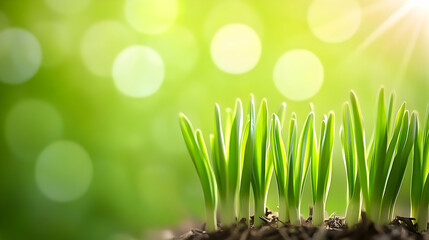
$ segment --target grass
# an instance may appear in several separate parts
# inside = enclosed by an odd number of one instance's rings
[[[328,195],[332,171],[332,157],[333,151],[334,129],[334,113],[330,112],[328,116],[325,116],[322,122],[321,133],[321,137],[318,143],[316,136],[314,138],[312,151],[311,172],[312,183],[313,201],[313,217],[312,219],[313,225],[320,225],[323,223],[325,212],[326,200]]]
[[[402,183],[410,152],[413,145],[416,132],[417,120],[416,113],[412,113],[410,118],[409,113],[405,108],[405,103],[403,103],[397,113],[393,131],[391,131],[391,124],[394,101],[394,94],[390,98],[387,115],[384,100],[384,89],[382,88],[379,92],[376,125],[373,138],[369,144],[369,150],[366,151],[363,123],[358,100],[354,92],[350,93],[351,117],[351,121],[345,123],[347,128],[353,128],[355,157],[357,162],[357,174],[365,205],[365,209],[369,218],[373,221],[380,223],[385,223],[392,220],[393,212],[398,194]]]
[[[215,112],[216,121],[214,134],[211,139],[212,152],[215,177],[218,184],[218,189],[220,201],[220,218],[223,224],[230,225],[236,221],[237,213],[235,204],[236,200],[236,194],[239,181],[239,177],[241,172],[241,154],[243,123],[242,103],[237,99],[235,107],[234,114],[227,114],[227,122],[225,130],[225,135],[222,129],[222,125],[220,109],[216,103]]]
[[[346,170],[347,180],[347,196],[346,223],[351,226],[357,223],[359,220],[361,209],[361,192],[360,183],[359,179],[357,175],[357,161],[355,149],[356,149],[355,140],[355,135],[351,120],[351,114],[349,104],[344,104],[343,111],[343,124],[340,129],[340,134],[342,146],[342,152]]]
[[[421,231],[426,230],[428,219],[429,191],[429,159],[428,161],[429,153],[429,106],[426,112],[426,117],[423,128],[419,132],[419,125],[417,121],[417,132],[415,140],[414,149],[413,162],[411,188],[411,216],[416,218],[416,222],[419,230]]]
[[[271,130],[272,154],[274,157],[274,166],[278,189],[279,197],[279,219],[284,222],[289,221],[294,224],[300,224],[300,210],[302,195],[306,178],[311,155],[313,139],[314,125],[314,113],[310,113],[308,116],[298,140],[297,135],[297,122],[295,113],[292,115],[289,128],[287,145],[283,143],[282,136],[282,124],[277,115],[273,114],[271,122]]]
[[[194,131],[189,121],[184,114],[180,114],[180,124],[185,142],[187,146],[195,167],[197,171],[203,189],[204,195],[206,214],[206,230],[211,231],[217,230],[216,208],[217,204],[217,188],[216,183],[212,169],[209,160],[206,147],[204,143],[201,131],[199,130]]]
[[[334,112],[331,112],[323,118],[319,139],[315,127],[315,114],[310,111],[299,133],[297,116],[292,114],[286,134],[283,123],[287,104],[283,103],[277,113],[269,113],[266,99],[261,101],[258,113],[255,107],[253,95],[250,100],[248,113],[244,115],[241,99],[237,99],[234,110],[227,109],[223,120],[220,108],[216,103],[215,112],[214,133],[210,135],[211,151],[209,155],[200,130],[194,130],[186,116],[180,113],[180,124],[184,138],[203,188],[207,221],[206,230],[211,231],[218,229],[216,224],[219,219],[223,227],[236,223],[240,219],[250,220],[250,200],[253,194],[254,202],[254,226],[262,225],[260,217],[265,215],[268,190],[273,172],[275,173],[279,197],[279,220],[299,225],[301,217],[300,211],[302,195],[308,172],[310,171],[313,200],[313,225],[321,225],[325,218],[325,207],[331,180],[335,130]],[[411,191],[411,202],[412,216],[416,218],[420,230],[424,230],[428,219],[429,191],[429,110],[423,129],[419,131],[419,122],[417,112],[409,113],[404,102],[394,116],[395,94],[391,95],[386,106],[383,87],[378,95],[376,124],[370,141],[366,141],[362,114],[356,94],[351,90],[349,102],[344,103],[340,131],[341,144],[347,179],[347,199],[346,222],[350,227],[358,222],[361,209],[365,210],[369,219],[378,223],[386,223],[393,219],[396,201],[404,176],[405,170],[413,148],[413,173]],[[283,133],[286,137],[287,142],[283,142]]]

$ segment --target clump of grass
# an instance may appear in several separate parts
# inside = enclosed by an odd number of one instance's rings
[[[252,187],[255,205],[255,214],[254,225],[259,226],[263,221],[258,218],[265,215],[267,196],[273,170],[273,162],[270,148],[267,101],[262,99],[257,118],[256,114],[253,96],[250,102],[248,120],[243,125],[243,113],[241,100],[237,100],[234,112],[227,111],[225,131],[223,129],[220,107],[216,104],[215,109],[215,125],[214,134],[210,135],[212,166],[210,163],[201,132],[198,130],[194,132],[189,122],[183,114],[180,115],[183,135],[199,175],[205,192],[209,189],[207,182],[214,186],[216,194],[212,194],[214,199],[218,194],[219,202],[219,216],[222,224],[226,226],[236,222],[237,218],[249,220],[250,209],[249,204],[251,187]],[[284,115],[285,104],[282,104],[279,111],[280,116]],[[206,172],[215,178],[204,177]],[[195,142],[191,141],[193,136],[198,139]],[[206,169],[201,170],[200,165],[204,166]],[[206,206],[211,209],[209,205],[206,200]],[[210,199],[208,195],[205,199]]]
[[[217,183],[220,201],[220,216],[221,220],[224,225],[230,225],[236,221],[237,211],[235,203],[236,201],[236,195],[241,169],[243,119],[242,105],[241,100],[237,99],[233,116],[228,111],[225,133],[222,130],[222,125],[220,109],[216,103],[215,112],[215,116],[216,120],[214,133],[211,137],[212,154],[213,158],[214,171]]]
[[[189,121],[184,114],[180,114],[180,124],[182,131],[183,136],[196,169],[203,189],[204,195],[206,214],[206,227],[207,231],[213,231],[217,230],[216,206],[217,206],[217,190],[216,183],[205,144],[203,138],[201,130],[197,129],[195,132]]]
[[[204,194],[207,221],[206,230],[213,231],[217,229],[217,212],[223,226],[228,226],[243,218],[250,221],[250,198],[252,189],[255,204],[254,213],[254,226],[260,226],[265,213],[268,190],[273,171],[277,181],[279,197],[279,219],[283,222],[300,223],[300,206],[308,169],[310,170],[313,199],[313,225],[320,225],[324,221],[326,201],[330,187],[335,124],[333,111],[323,118],[319,141],[316,133],[314,113],[310,112],[300,133],[298,131],[297,116],[292,114],[287,135],[287,142],[283,142],[282,133],[286,104],[282,104],[277,114],[272,114],[270,122],[266,99],[262,100],[257,115],[253,96],[249,105],[249,111],[245,122],[241,100],[237,99],[234,111],[226,109],[226,125],[222,124],[221,112],[219,106],[215,105],[215,115],[214,134],[210,135],[211,154],[209,156],[201,131],[193,129],[189,121],[184,115],[180,113],[180,124],[185,141],[201,182]],[[347,198],[346,223],[351,226],[358,222],[363,200],[368,219],[378,223],[385,223],[392,219],[396,201],[403,179],[410,153],[414,144],[413,173],[411,191],[411,215],[416,218],[420,230],[424,230],[428,219],[429,193],[429,107],[423,130],[419,130],[418,117],[416,111],[410,114],[403,103],[397,112],[395,119],[393,114],[395,95],[391,94],[386,112],[383,87],[378,96],[376,125],[371,141],[366,142],[363,121],[358,100],[354,92],[350,92],[350,101],[344,104],[340,133],[343,157],[346,169],[347,181]]]
[[[253,96],[250,101],[249,114],[248,119],[245,125],[242,142],[243,142],[241,151],[242,153],[242,168],[240,184],[239,189],[239,214],[238,212],[239,219],[244,219],[249,222],[250,218],[250,194],[252,174],[253,164],[255,137],[255,112],[254,101]]]
[[[334,137],[334,113],[331,111],[327,117],[326,114],[322,123],[320,140],[318,143],[315,132],[313,141],[311,165],[312,190],[313,194],[313,215],[312,219],[313,225],[321,225],[324,220],[326,201],[328,194],[331,180],[332,166],[333,143]]]
[[[265,216],[266,203],[267,199],[268,191],[273,171],[273,156],[270,150],[271,146],[269,134],[268,113],[267,103],[264,98],[261,103],[256,121],[255,129],[254,150],[252,174],[251,180],[255,206],[254,225],[258,226],[262,224],[262,220],[258,217]],[[284,116],[286,105],[282,104],[279,111],[279,116]]]
[[[284,222],[290,221],[293,224],[300,224],[300,209],[303,191],[313,146],[314,120],[314,114],[310,113],[307,118],[299,138],[297,138],[297,124],[296,115],[292,114],[291,120],[289,125],[288,140],[286,146],[282,139],[282,124],[277,115],[273,114],[271,122],[271,132],[272,154],[274,157],[274,166],[278,189],[279,197],[279,219]]]
[[[393,132],[390,131],[390,122],[392,118],[394,95],[390,99],[387,115],[384,100],[384,89],[382,88],[379,93],[376,125],[373,139],[369,145],[369,151],[366,151],[365,138],[361,113],[357,97],[353,91],[350,95],[351,115],[351,121],[345,123],[350,125],[342,128],[353,128],[353,134],[354,138],[349,141],[354,142],[355,155],[357,163],[357,173],[363,196],[366,210],[368,214],[368,218],[379,223],[385,223],[392,219],[395,204],[404,175],[409,155],[415,139],[417,118],[416,113],[412,113],[410,118],[407,110],[405,110],[405,103],[402,105],[397,114]]]
[[[417,226],[419,231],[423,231],[427,229],[428,216],[429,196],[429,159],[428,161],[429,153],[429,106],[426,112],[426,117],[423,128],[419,131],[419,125],[417,121],[417,132],[415,141],[414,146],[414,150],[413,163],[411,185],[411,217],[417,218],[416,219]]]

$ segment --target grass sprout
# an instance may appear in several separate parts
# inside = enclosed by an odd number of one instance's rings
[[[255,206],[254,225],[258,226],[262,224],[262,220],[258,217],[265,216],[266,203],[269,187],[273,171],[273,157],[270,148],[269,127],[267,102],[264,98],[261,102],[256,122],[255,129],[254,150],[252,174],[251,180]],[[279,115],[284,115],[285,107],[284,103],[279,110]]]
[[[414,150],[413,163],[411,185],[411,217],[417,218],[416,219],[417,226],[419,231],[423,231],[427,229],[428,216],[429,196],[429,159],[428,161],[429,153],[429,106],[426,112],[426,117],[423,128],[419,131],[419,125],[417,121],[417,133],[414,145]]]
[[[313,225],[321,225],[324,221],[326,201],[328,194],[331,180],[332,168],[333,141],[334,139],[334,113],[330,112],[327,117],[326,114],[322,122],[320,138],[319,143],[317,140],[316,132],[313,133],[314,137],[312,143],[311,170],[313,201],[313,215],[312,217]]]
[[[345,220],[348,225],[352,226],[358,222],[360,217],[361,209],[361,191],[359,178],[357,176],[357,162],[355,148],[356,150],[355,139],[354,141],[355,135],[354,130],[352,126],[350,108],[348,104],[344,104],[343,109],[343,124],[340,128],[340,136],[342,145],[342,149],[343,157],[345,165],[347,178],[347,204]]]
[[[273,172],[276,178],[279,197],[279,221],[300,224],[300,209],[304,186],[309,170],[311,178],[313,208],[312,225],[320,225],[324,223],[326,202],[330,187],[334,146],[335,119],[333,111],[323,118],[319,137],[316,131],[313,106],[299,132],[296,113],[292,114],[287,129],[283,124],[287,104],[283,103],[277,113],[269,113],[266,99],[262,99],[257,112],[254,99],[252,95],[249,104],[248,113],[244,114],[241,100],[237,99],[234,110],[227,108],[222,119],[219,104],[215,105],[214,133],[210,135],[210,155],[207,149],[201,130],[194,130],[190,122],[182,112],[179,116],[181,129],[187,147],[203,189],[206,214],[206,231],[216,231],[219,217],[222,226],[230,226],[243,218],[250,223],[250,202],[252,194],[254,199],[254,227],[262,225],[261,217],[265,215],[268,192]],[[357,96],[352,90],[350,94],[350,100],[343,105],[342,114],[342,124],[339,130],[347,183],[347,195],[346,224],[351,227],[359,221],[361,209],[365,210],[369,219],[381,225],[392,220],[396,203],[412,149],[411,216],[415,218],[419,231],[425,230],[428,219],[429,201],[429,105],[426,114],[426,118],[420,130],[418,115],[416,111],[410,113],[403,102],[395,114],[395,93],[391,94],[386,105],[384,88],[381,88],[378,97],[375,125],[370,141],[366,141],[363,120]]]
[[[302,195],[309,165],[313,143],[314,123],[314,114],[310,113],[307,118],[299,138],[297,136],[297,122],[295,113],[292,115],[289,127],[287,146],[282,139],[282,125],[278,116],[273,114],[271,122],[271,148],[274,159],[274,168],[277,182],[279,197],[279,219],[284,222],[289,221],[293,224],[300,224],[300,210]]]
[[[241,100],[237,99],[235,107],[235,110],[233,115],[227,112],[227,122],[225,132],[223,132],[222,127],[221,115],[219,106],[216,103],[215,110],[215,129],[214,133],[211,137],[211,142],[214,171],[217,183],[220,203],[220,218],[223,225],[229,225],[235,222],[237,216],[236,201],[238,184],[241,171],[242,147],[243,117],[242,106]]]
[[[203,189],[205,203],[206,217],[206,231],[213,231],[217,230],[216,206],[217,202],[216,183],[212,168],[209,161],[209,158],[206,147],[204,143],[202,134],[199,129],[194,131],[190,122],[185,115],[181,113],[179,117],[180,121],[180,124],[183,136],[197,172]]]
[[[402,104],[396,116],[393,132],[390,131],[393,109],[394,95],[390,96],[389,108],[386,115],[384,99],[384,89],[382,88],[379,93],[376,125],[373,139],[369,145],[369,152],[365,151],[365,137],[361,113],[357,97],[353,91],[350,95],[351,113],[352,119],[351,123],[354,135],[354,142],[357,164],[357,172],[365,204],[365,208],[369,219],[379,223],[385,223],[392,219],[394,208],[396,201],[404,175],[409,155],[415,139],[417,124],[417,114],[413,113],[409,117],[409,113],[405,108],[405,103]]]

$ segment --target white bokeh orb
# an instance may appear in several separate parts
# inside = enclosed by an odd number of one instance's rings
[[[36,162],[35,175],[37,185],[40,191],[48,198],[54,201],[61,202],[67,202],[75,200],[81,197],[86,192],[90,185],[92,179],[93,169],[92,163],[89,155],[85,149],[80,145],[71,141],[59,140],[47,146],[40,154]]]
[[[212,2],[215,4],[209,8],[210,11],[206,13],[206,18],[204,21],[203,32],[205,41],[211,42],[216,32],[222,27],[229,24],[234,23],[240,23],[248,25],[260,35],[262,36],[264,33],[264,25],[259,14],[260,12],[252,6],[251,2],[243,0],[235,0],[233,1],[220,1]]]
[[[180,81],[182,79],[195,69],[195,65],[198,63],[199,53],[199,43],[193,33],[188,28],[181,26],[173,26],[163,33],[149,38],[145,41],[145,44],[156,50],[162,57],[164,61],[166,70],[166,80]]]
[[[5,132],[6,142],[11,150],[15,157],[25,160],[34,160],[43,148],[49,143],[61,137],[63,132],[63,125],[62,118],[54,107],[50,104],[43,101],[30,99],[32,100],[24,100],[14,105],[11,110],[7,113],[5,123]]]
[[[26,30],[18,28],[9,28],[0,32],[0,81],[10,84],[18,84],[26,82],[36,74],[41,64],[42,56],[42,51],[39,42],[34,35]]]
[[[41,45],[43,53],[42,66],[47,67],[52,67],[57,65],[64,61],[70,52],[72,43],[71,39],[71,35],[68,28],[62,23],[54,21],[37,21],[32,25],[32,30],[39,41]]]
[[[156,92],[161,86],[164,79],[164,64],[162,59],[156,51],[146,46],[136,45],[127,48],[118,55],[114,63],[112,75],[116,86],[120,92],[128,96],[138,98],[150,96]]]
[[[357,31],[361,22],[361,9],[358,2],[355,0],[313,0],[308,11],[308,22],[311,30],[316,37],[325,42],[332,43],[336,43],[345,41],[352,37]]]
[[[133,32],[121,23],[114,20],[105,20],[92,25],[84,34],[81,44],[81,56],[86,67],[94,74],[101,77],[110,77],[114,60],[121,50],[134,43],[135,37]]]
[[[125,16],[130,25],[135,29],[140,32],[146,34],[158,34],[163,32],[169,28],[175,21],[177,17],[178,13],[178,4],[177,0],[126,0],[125,5]]]
[[[273,79],[276,87],[286,98],[296,101],[302,101],[313,97],[320,89],[323,83],[324,75],[324,71],[322,63],[316,55],[308,50],[300,49],[292,50],[285,53],[279,58],[274,67]]]
[[[257,33],[250,27],[244,24],[236,23],[228,24],[217,31],[211,43],[211,56],[216,66],[222,71],[233,74],[242,74],[247,72],[254,68],[260,59],[261,53],[261,42]]]

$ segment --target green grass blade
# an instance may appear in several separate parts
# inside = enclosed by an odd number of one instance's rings
[[[424,187],[422,193],[422,197],[419,208],[419,215],[417,221],[417,226],[419,231],[423,231],[427,230],[428,215],[429,199],[429,176],[426,176],[425,181]]]
[[[271,138],[272,150],[274,158],[274,169],[276,177],[279,190],[279,193],[284,193],[284,189],[286,188],[286,175],[287,171],[285,146],[284,145],[281,134],[281,126],[280,121],[276,114],[273,114],[272,118],[271,131]]]
[[[424,182],[421,180],[423,179],[422,172],[422,161],[421,157],[422,153],[421,148],[421,143],[420,139],[422,139],[422,135],[423,133],[419,131],[419,123],[417,120],[416,127],[416,132],[417,132],[414,145],[414,150],[412,166],[412,173],[410,190],[411,192],[411,217],[418,217],[418,208],[420,203],[422,190],[424,186],[423,187]]]
[[[304,183],[306,178],[309,165],[311,157],[311,151],[313,134],[312,129],[313,131],[314,119],[314,113],[311,112],[308,116],[304,124],[304,127],[301,133],[300,139],[298,144],[297,155],[297,164],[295,165],[295,169],[294,188],[295,196],[300,203],[301,196],[304,188]]]
[[[255,139],[255,156],[253,169],[254,169],[253,173],[255,184],[255,188],[254,193],[260,196],[264,193],[261,192],[263,182],[262,178],[265,178],[265,171],[267,143],[267,124],[268,112],[266,100],[264,99],[261,103],[256,122]]]
[[[226,152],[224,138],[222,129],[222,125],[220,109],[218,103],[215,106],[215,128],[213,138],[213,147],[212,145],[213,159],[215,172],[215,176],[218,184],[218,188],[221,198],[226,198],[227,188],[227,171]]]
[[[244,153],[242,157],[243,158],[241,182],[240,191],[240,202],[241,206],[240,211],[240,218],[244,218],[249,219],[249,202],[251,182],[253,169],[254,148],[255,132],[255,117],[254,102],[253,97],[251,97],[249,111],[249,119],[247,122],[244,132],[242,140],[242,152]]]
[[[403,180],[403,178],[409,157],[409,155],[415,139],[417,127],[417,116],[415,112],[411,116],[411,120],[409,123],[408,111],[405,111],[404,117],[403,124],[401,132],[398,150],[393,161],[388,180],[386,186],[384,196],[382,210],[381,208],[380,221],[383,222],[387,222],[393,213],[393,209]],[[387,219],[384,213],[388,211]]]
[[[422,143],[423,147],[422,170],[423,176],[425,176],[429,174],[429,104],[426,111],[425,123]],[[423,178],[422,181],[425,181]]]
[[[362,193],[366,204],[370,203],[369,202],[368,181],[368,171],[366,162],[365,149],[365,140],[363,128],[362,119],[361,113],[357,97],[353,91],[351,91],[350,96],[352,112],[353,126],[355,137],[356,151],[356,155],[358,166],[358,174],[359,180],[361,184],[362,189]]]
[[[211,231],[216,229],[216,221],[215,217],[212,218],[208,216],[214,216],[214,212],[216,209],[217,196],[216,193],[216,184],[213,172],[210,165],[206,147],[204,143],[201,131],[197,130],[195,135],[193,129],[189,121],[184,114],[181,113],[179,117],[180,121],[181,130],[187,147],[192,159],[202,185],[207,212],[207,230]]]
[[[318,175],[319,153],[318,142],[316,133],[315,129],[315,125],[313,125],[313,136],[312,151],[310,165],[311,165],[310,170],[311,181],[312,191],[313,197],[312,195],[313,203],[314,205],[316,198],[317,181]],[[323,122],[322,125],[324,124]]]
[[[379,94],[378,105],[378,110],[377,117],[376,130],[374,144],[374,154],[369,171],[369,183],[371,195],[371,203],[378,208],[380,207],[383,190],[385,186],[387,175],[384,175],[384,168],[386,160],[385,158],[386,154],[387,144],[387,123],[385,110],[384,97],[384,90],[382,87]]]
[[[251,122],[249,119],[245,125],[241,141],[243,142],[241,150],[242,154],[242,169],[240,185],[239,194],[239,203],[240,207],[239,214],[239,221],[243,218],[247,221],[249,221],[249,208],[250,186],[252,166],[253,152],[253,142],[251,130]]]
[[[253,163],[252,181],[252,185],[255,201],[255,216],[260,216],[265,214],[265,208],[267,179],[268,171],[271,175],[273,169],[266,169],[270,164],[269,150],[268,127],[268,113],[267,104],[265,99],[263,99],[259,110],[258,117],[256,121],[255,140],[255,155]],[[257,217],[255,217],[255,226],[262,224],[262,221]]]
[[[405,111],[405,103],[403,103],[397,113],[396,118],[394,130],[393,134],[390,140],[388,148],[386,154],[386,158],[385,156],[386,161],[384,167],[383,175],[387,175],[389,169],[391,164],[393,155],[396,148],[397,140],[398,142],[398,137],[400,132]]]
[[[348,189],[348,198],[351,199],[354,192],[355,182],[357,170],[357,166],[356,161],[354,149],[355,149],[354,133],[351,120],[351,114],[350,109],[347,103],[343,107],[343,126],[341,133],[340,133],[342,145],[343,158],[345,163],[347,179]]]
[[[390,96],[389,101],[387,115],[387,130],[389,134],[391,132],[393,116],[393,112],[396,96],[396,95],[393,91]]]
[[[234,201],[234,195],[237,189],[237,184],[239,180],[240,175],[241,163],[241,142],[243,127],[243,116],[242,105],[241,101],[237,98],[234,114],[232,121],[229,145],[229,151],[227,163],[228,169],[228,188],[229,196],[230,200]]]
[[[297,131],[296,120],[296,116],[293,112],[289,125],[288,140],[288,148],[287,154],[288,152],[287,160],[288,158],[289,175],[294,176],[295,172],[295,161],[296,157],[297,141]]]
[[[200,146],[195,135],[191,125],[189,121],[184,114],[180,114],[180,123],[184,139],[198,174],[203,187],[204,194],[207,199],[211,199],[216,194],[213,194],[215,189],[214,184],[214,179],[211,179],[209,164],[208,159],[205,154],[207,150],[201,150]],[[202,149],[206,148],[204,145]]]
[[[287,207],[286,200],[287,196],[286,192],[287,186],[287,167],[285,146],[284,145],[281,134],[281,124],[279,118],[273,113],[271,123],[271,130],[270,135],[271,149],[274,161],[274,170],[277,182],[278,191],[279,197],[279,219],[284,222],[289,220],[288,212]]]
[[[230,137],[233,120],[233,110],[230,108],[226,108],[225,111],[225,121],[226,119],[225,128],[225,137],[224,135],[225,143],[225,151],[227,159],[228,159],[228,156],[230,144],[231,135]]]
[[[293,114],[290,121],[289,127],[288,144],[287,170],[287,191],[289,202],[289,204],[294,204],[295,196],[295,188],[294,183],[295,183],[294,179],[297,174],[296,167],[299,163],[294,161],[298,160],[297,159],[296,157],[297,149],[297,129],[296,118],[295,114]]]
[[[327,194],[329,189],[330,179],[332,168],[333,141],[334,137],[334,113],[330,112],[328,117],[326,121],[326,125],[325,129],[321,143],[319,161],[319,168],[320,172],[318,180],[318,194],[326,200]]]
[[[278,111],[277,114],[279,121],[281,125],[282,127],[285,119],[286,113],[286,106],[287,106],[285,102],[283,102],[280,106]]]

